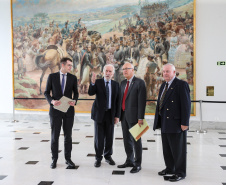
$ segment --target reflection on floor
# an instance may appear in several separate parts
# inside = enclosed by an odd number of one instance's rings
[[[164,163],[162,155],[161,136],[160,131],[154,132],[150,129],[142,138],[143,148],[143,155],[142,170],[136,174],[130,174],[130,168],[122,169],[118,169],[117,165],[124,163],[126,158],[122,138],[121,125],[115,126],[115,138],[112,158],[115,160],[117,166],[111,166],[103,160],[100,168],[94,168],[95,157],[94,148],[94,128],[93,121],[79,122],[75,122],[73,130],[73,144],[72,159],[77,167],[77,169],[66,169],[66,165],[64,160],[63,133],[61,133],[59,153],[59,157],[56,169],[50,169],[51,158],[50,147],[50,126],[48,121],[34,121],[21,120],[17,123],[12,123],[6,119],[0,119],[0,144],[1,148],[0,153],[0,184],[7,185],[69,185],[73,184],[80,185],[145,185],[149,184],[156,185],[171,184],[171,182],[164,181],[163,177],[157,175],[158,171],[164,170]],[[186,179],[179,182],[179,184],[188,185],[215,185],[226,184],[226,132],[219,130],[208,130],[208,134],[198,134],[193,130],[188,131],[188,144],[187,175]]]

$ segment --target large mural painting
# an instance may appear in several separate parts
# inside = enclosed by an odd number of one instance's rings
[[[87,93],[92,72],[97,74],[98,78],[103,78],[103,66],[106,64],[113,64],[116,70],[114,79],[120,83],[124,79],[122,73],[122,65],[126,62],[131,62],[135,67],[137,77],[141,78],[145,81],[147,89],[147,99],[152,100],[156,100],[158,96],[159,88],[164,81],[162,75],[162,66],[167,62],[175,65],[177,77],[188,82],[191,90],[191,99],[195,98],[194,83],[194,7],[195,3],[194,0],[121,0],[85,0],[81,1],[75,0],[12,0],[13,43],[14,85],[15,108],[21,109],[47,110],[49,106],[43,95],[45,88],[48,75],[55,72],[59,71],[59,62],[62,57],[70,57],[73,61],[73,70],[70,72],[77,76],[78,80],[80,99],[76,107],[76,111],[81,112],[90,112],[93,100],[87,100],[95,97],[89,97]],[[146,113],[155,113],[156,101],[147,101]],[[191,112],[194,113],[194,105]]]

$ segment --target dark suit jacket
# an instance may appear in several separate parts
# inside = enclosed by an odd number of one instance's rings
[[[125,103],[125,117],[128,123],[132,124],[136,124],[138,121],[138,119],[144,119],[145,110],[146,104],[146,90],[145,83],[142,79],[136,78],[135,75],[129,87],[126,98]],[[121,83],[121,101],[120,109],[122,109],[122,102],[125,89],[127,82],[127,80],[123,80]],[[122,119],[121,115],[120,117],[120,121]]]
[[[56,72],[58,73],[53,73],[49,75],[47,82],[45,91],[44,93],[45,97],[50,105],[50,107],[49,114],[52,116],[60,115],[64,114],[64,113],[53,108],[53,106],[51,103],[52,100],[59,100],[63,95],[71,99],[76,100],[77,103],[78,98],[77,81],[77,77],[69,73],[67,73],[67,78],[66,85],[65,89],[64,94],[62,94],[60,80],[60,72]],[[74,116],[74,107],[70,106],[66,114],[68,117],[73,116]],[[52,92],[51,94],[49,93]]]
[[[92,119],[97,122],[100,123],[103,121],[105,113],[106,101],[107,101],[105,83],[103,78],[101,79],[97,79],[95,83],[95,85],[90,84],[88,92],[89,96],[96,95],[96,97],[92,107],[91,116]],[[114,124],[114,118],[117,117],[119,118],[120,114],[120,97],[119,99],[120,94],[119,87],[119,83],[113,80],[111,80],[111,91],[112,89],[111,98],[111,108],[112,120],[112,124]]]
[[[167,91],[163,102],[163,106],[161,110],[161,119],[160,121],[159,110],[159,105],[160,97],[162,93],[165,86],[165,83],[162,84],[159,94],[156,108],[154,124],[153,128],[154,130],[160,128],[161,128],[162,132],[165,133],[179,133],[183,130],[181,130],[181,125],[184,125],[189,126],[190,111],[191,109],[190,91],[188,83],[177,78],[175,78]]]

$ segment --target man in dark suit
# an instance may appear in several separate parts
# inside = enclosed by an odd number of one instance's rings
[[[188,83],[179,79],[175,77],[175,66],[169,63],[163,66],[163,77],[166,82],[162,84],[159,93],[156,110],[154,123],[153,130],[161,128],[161,132],[163,149],[163,154],[165,162],[166,168],[158,173],[159,175],[164,176],[170,174],[175,174],[172,176],[163,178],[173,182],[181,180],[186,177],[186,164],[187,142],[187,130],[189,126],[190,111],[191,109],[190,91]]]
[[[51,142],[52,160],[51,168],[56,168],[56,165],[58,157],[58,151],[59,139],[61,128],[63,125],[64,137],[64,151],[66,162],[70,167],[75,167],[74,163],[71,161],[72,141],[72,130],[74,119],[74,107],[78,99],[77,80],[76,76],[69,73],[72,67],[72,60],[69,58],[62,58],[60,62],[61,68],[59,72],[50,74],[47,81],[46,88],[44,94],[47,100],[50,105],[50,112],[49,110],[51,129]],[[70,106],[66,113],[59,111],[52,106],[59,106],[62,102],[58,100],[60,100],[63,95],[75,101],[69,101]]]
[[[103,73],[104,71],[104,78],[96,80],[96,75],[94,72],[93,74],[89,88],[88,92],[89,96],[96,95],[96,97],[92,107],[91,117],[94,121],[95,127],[95,140],[94,145],[95,143],[96,160],[94,166],[99,168],[101,165],[101,161],[104,155],[106,162],[111,165],[115,165],[115,163],[111,157],[113,150],[112,150],[114,130],[114,125],[119,121],[120,109],[119,87],[119,83],[113,80],[112,80],[115,70],[113,65],[109,64],[104,66]]]
[[[123,74],[126,79],[122,81],[120,88],[121,98],[120,96],[121,102],[120,106],[121,110],[121,114],[120,118],[122,125],[123,138],[125,150],[127,158],[124,164],[117,166],[120,168],[133,167],[130,172],[135,174],[141,170],[142,154],[142,145],[141,138],[137,141],[133,138],[129,131],[129,129],[138,123],[141,126],[143,122],[145,112],[146,102],[146,89],[144,81],[134,76],[134,66],[130,63],[126,62],[123,66]]]

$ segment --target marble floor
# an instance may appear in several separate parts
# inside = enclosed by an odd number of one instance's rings
[[[75,123],[73,129],[73,144],[72,159],[78,169],[66,169],[66,166],[63,153],[63,132],[60,139],[60,148],[57,169],[50,169],[51,158],[50,147],[50,125],[48,119],[40,121],[36,119],[32,120],[32,114],[29,120],[20,120],[16,123],[12,123],[9,119],[0,119],[0,185],[70,185],[74,184],[79,185],[148,185],[146,184],[159,185],[172,184],[156,174],[164,168],[164,163],[162,153],[161,138],[160,131],[155,132],[151,129],[142,137],[143,149],[143,157],[142,170],[136,174],[130,174],[130,168],[122,169],[117,168],[117,164],[123,164],[126,158],[122,138],[122,133],[120,124],[115,126],[114,152],[112,158],[116,161],[116,166],[111,166],[103,160],[100,168],[95,168],[94,165],[95,160],[94,155],[94,126],[93,121],[86,117],[75,119]],[[176,183],[183,185],[215,185],[226,184],[226,130],[210,130],[205,134],[198,134],[192,129],[188,132],[187,147],[188,145],[187,168],[187,178]],[[152,125],[153,120],[149,120],[149,124]]]

